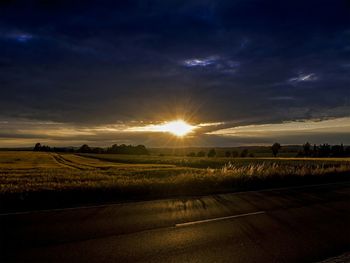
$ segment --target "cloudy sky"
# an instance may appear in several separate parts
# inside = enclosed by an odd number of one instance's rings
[[[267,144],[277,141],[283,144],[298,144],[306,141],[350,144],[350,0],[273,1],[269,0],[189,0],[89,1],[41,0],[13,1],[0,1],[0,147],[17,146],[29,146],[38,141],[52,145],[78,145],[86,142],[90,145],[102,146],[114,143],[142,143],[148,146],[225,146]],[[196,128],[182,139],[154,127],[169,121],[183,119]]]

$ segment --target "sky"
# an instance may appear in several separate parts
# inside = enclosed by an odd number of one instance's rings
[[[350,143],[350,0],[275,1],[271,0],[191,0],[97,1],[35,0],[17,1],[0,1],[0,147],[31,146],[37,142],[58,146],[76,146],[85,143],[94,146],[107,146],[115,143],[142,144],[150,147],[268,145],[278,140],[281,144],[324,143]],[[182,139],[155,127],[180,118],[196,128]]]

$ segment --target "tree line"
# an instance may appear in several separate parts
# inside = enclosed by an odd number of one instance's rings
[[[345,147],[343,144],[337,145],[332,145],[326,144],[328,143],[318,145],[314,144],[313,147],[309,142],[305,142],[307,143],[303,144],[302,148],[303,149],[298,152],[297,157],[321,157],[319,158],[326,157],[350,157],[350,146]],[[275,157],[277,156],[282,146],[278,143],[274,143],[271,147],[272,152]]]
[[[215,157],[217,154],[215,150],[216,149],[210,149],[208,153],[207,153],[204,151],[200,151],[196,153],[195,152],[191,152],[188,154],[186,155],[189,157],[204,157],[206,156],[211,157]]]
[[[148,155],[150,154],[147,148],[143,145],[127,145],[123,144],[119,145],[115,144],[110,147],[105,148],[97,147],[91,147],[85,144],[78,148],[68,147],[51,147],[47,145],[43,145],[40,143],[36,143],[33,149],[34,151],[49,152],[81,153],[90,153],[123,154],[144,155]],[[306,142],[298,153],[296,157],[350,157],[350,146],[345,147],[343,144],[337,145],[322,144],[318,145],[312,145],[308,142]],[[225,151],[225,157],[229,157],[234,158],[239,157],[243,158],[248,157],[254,157],[254,153],[247,150],[249,149],[244,149],[241,151]],[[202,150],[197,152],[191,152],[186,155],[192,157],[216,157],[217,153],[214,148],[206,152]],[[274,157],[277,157],[282,147],[281,144],[276,142],[270,148],[271,151]]]
[[[254,155],[253,153],[249,153],[248,149],[244,149],[240,152],[236,151],[226,151],[225,153],[225,157],[229,158],[230,157],[234,158],[239,157],[245,158],[246,157],[254,157]],[[186,155],[189,157],[206,157],[204,156],[211,157],[216,157],[217,155],[217,153],[215,149],[210,149],[207,154],[205,151],[191,152]]]
[[[33,149],[34,151],[49,152],[56,152],[79,153],[99,153],[122,154],[144,155],[148,155],[150,153],[144,145],[135,145],[137,146],[123,144],[119,145],[115,144],[110,147],[105,148],[99,147],[91,147],[86,144],[85,144],[80,147],[76,149],[72,147],[51,147],[47,145],[41,145],[41,143],[36,143]]]
[[[322,144],[318,145],[314,144],[313,146],[308,142],[303,145],[303,149],[298,154],[298,156],[305,157],[350,157],[350,146],[345,147],[343,144],[337,145]]]
[[[319,158],[326,157],[350,157],[350,146],[345,147],[343,144],[337,145],[322,144],[318,145],[314,144],[313,146],[308,142],[302,145],[302,149],[298,152],[296,157],[321,157]],[[254,153],[248,151],[248,149],[244,149],[240,152],[236,151],[225,151],[225,157],[230,158],[230,157],[235,158],[239,157],[243,158],[248,157],[255,157]],[[207,154],[205,151],[191,152],[186,156],[193,157],[216,157],[217,155],[215,149],[211,149]],[[280,143],[276,142],[270,148],[271,152],[274,157],[277,157],[282,147]]]

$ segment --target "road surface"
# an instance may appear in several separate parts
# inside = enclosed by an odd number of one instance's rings
[[[7,214],[0,214],[0,262],[184,262],[316,262],[350,251],[350,183],[331,184],[258,191],[208,196],[197,198],[175,199],[108,205]]]

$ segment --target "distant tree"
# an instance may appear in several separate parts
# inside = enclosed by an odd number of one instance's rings
[[[350,155],[350,146],[347,146],[344,151],[344,156],[345,156],[349,157]]]
[[[231,156],[234,158],[239,156],[239,155],[238,151],[232,151]]]
[[[134,147],[134,151],[130,151],[134,154],[141,155],[149,155],[149,152],[144,145],[136,145],[138,146]]]
[[[244,158],[247,157],[249,152],[248,153],[248,149],[243,149],[241,153],[240,152],[240,157]]]
[[[276,157],[278,153],[281,148],[281,145],[280,144],[276,142],[276,143],[273,144],[271,148],[272,150],[272,154],[273,152],[274,157]]]
[[[41,145],[40,143],[36,143],[34,147],[33,151],[37,151],[48,152],[52,151],[54,149],[51,149],[51,147],[47,145]]]
[[[216,156],[216,152],[215,149],[211,149],[208,153],[207,156],[210,157],[215,157]]]
[[[313,149],[313,156],[316,157],[317,155],[318,149],[316,144],[314,144]]]
[[[53,147],[52,150],[54,152],[60,152],[67,153],[71,153],[75,152],[74,149],[75,148],[69,147]]]
[[[200,151],[197,153],[197,157],[203,157],[207,154],[203,151]]]
[[[83,153],[91,153],[91,148],[86,144],[82,145],[78,150],[78,152]]]
[[[303,146],[304,155],[306,156],[310,156],[311,154],[311,144],[308,142],[306,142]]]
[[[195,157],[196,156],[195,152],[191,152],[186,155],[189,157]]]
[[[329,157],[331,153],[331,146],[328,144],[323,144],[319,146],[318,149],[318,157]]]
[[[47,152],[48,152],[52,151],[50,146],[46,145],[42,145],[44,146],[41,146],[40,151]]]
[[[304,155],[303,151],[301,150],[300,149],[297,153],[296,157],[303,157]]]
[[[33,150],[36,151],[40,151],[41,149],[41,144],[40,143],[36,143]]]
[[[229,157],[233,156],[232,155],[230,151],[226,151],[225,153],[225,157],[229,158]]]
[[[345,153],[343,144],[339,145],[335,145],[331,147],[331,155],[334,157],[340,157],[344,156],[344,152]]]
[[[107,153],[116,154],[125,154],[144,155],[148,155],[149,153],[145,146],[143,145],[137,145],[137,146],[121,144],[121,145],[114,144],[106,150]]]
[[[103,148],[99,147],[93,147],[95,148],[91,148],[91,152],[93,153],[100,154],[105,152],[105,150]]]
[[[254,153],[250,153],[249,156],[249,157],[254,158],[255,157]]]

